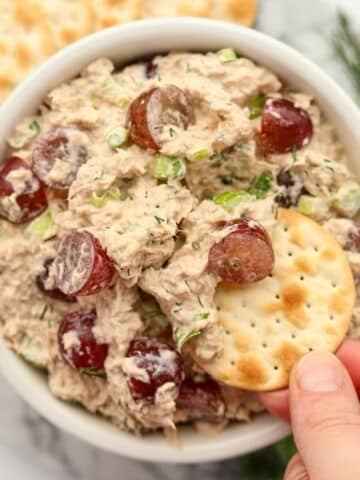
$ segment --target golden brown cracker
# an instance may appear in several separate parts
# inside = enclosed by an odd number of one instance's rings
[[[355,287],[349,263],[345,254],[337,242],[327,231],[314,221],[292,210],[279,209],[278,221],[272,237],[275,256],[275,266],[272,275],[259,282],[244,286],[223,283],[218,286],[215,299],[218,310],[218,319],[224,329],[224,352],[218,359],[201,365],[212,377],[227,384],[247,390],[266,391],[287,387],[291,369],[299,357],[312,350],[335,352],[345,336],[349,326],[355,298]]]
[[[0,0],[0,62],[1,66],[0,83],[0,102],[5,99],[9,92],[37,66],[44,62],[48,57],[67,45],[93,32],[109,27],[143,18],[171,16],[195,16],[221,19],[240,23],[250,26],[254,21],[258,0],[101,0]]]

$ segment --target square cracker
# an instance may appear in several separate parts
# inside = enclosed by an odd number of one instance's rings
[[[268,391],[282,388],[288,385],[290,371],[299,357],[312,350],[335,352],[347,333],[355,300],[355,288],[352,273],[346,256],[339,244],[325,229],[312,220],[292,210],[279,209],[279,216],[272,238],[275,257],[275,265],[273,273],[267,278],[254,284],[240,285],[222,283],[218,286],[215,299],[218,311],[218,319],[224,330],[224,350],[222,356],[210,362],[200,364],[212,377],[226,384],[243,389],[257,391]]]

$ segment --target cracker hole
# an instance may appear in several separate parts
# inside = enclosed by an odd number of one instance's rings
[[[232,366],[235,366],[235,361],[233,360],[230,362]]]
[[[284,232],[288,232],[288,227],[284,227],[284,231],[283,229]]]
[[[268,278],[272,278],[273,276],[273,274],[271,272],[268,276],[270,277]]]
[[[274,370],[278,370],[279,368],[279,367],[275,365],[273,368]]]
[[[228,335],[230,335],[230,331],[226,330],[225,329],[225,334]]]
[[[302,275],[298,278],[300,278],[300,281],[304,281],[305,279],[306,278]]]
[[[280,300],[280,295],[278,294],[276,294],[275,297],[277,300]]]
[[[331,314],[329,317],[329,318],[331,321],[334,320],[334,316]]]
[[[262,346],[265,350],[268,346],[267,343],[263,343]]]
[[[314,251],[317,252],[319,251],[319,248],[316,246],[314,246]]]
[[[256,326],[256,324],[257,323],[253,322],[250,324],[251,328],[255,328]]]
[[[276,318],[275,321],[278,325],[281,321],[280,318]]]
[[[288,256],[291,257],[293,256],[293,253],[292,252],[288,252]]]
[[[307,303],[306,306],[306,308],[310,309],[311,308],[311,304]]]
[[[216,306],[216,310],[219,311],[220,311],[220,306]]]
[[[335,282],[333,282],[332,285],[333,288],[336,288],[337,287],[337,283]]]
[[[296,339],[296,335],[294,332],[291,336],[292,339]]]
[[[312,352],[313,350],[312,346],[311,348],[310,346],[308,349],[309,352]]]

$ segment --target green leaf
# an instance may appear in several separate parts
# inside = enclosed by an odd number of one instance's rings
[[[248,193],[255,196],[258,199],[263,199],[266,197],[272,186],[273,177],[268,173],[266,172],[262,172],[259,176],[255,177],[249,189],[248,188]]]
[[[226,191],[219,194],[214,197],[213,198],[214,203],[221,206],[225,209],[230,212],[240,203],[246,201],[252,201],[257,200],[255,196],[243,191],[237,190],[232,190],[230,191]]]
[[[226,63],[231,62],[237,59],[237,55],[234,49],[230,48],[224,48],[220,50],[216,53],[222,63]]]
[[[263,109],[265,101],[265,97],[263,94],[259,94],[250,101],[250,107],[249,105],[250,111],[250,119],[252,120],[257,118],[261,116]]]
[[[289,461],[296,452],[296,447],[291,436],[274,445],[265,449],[240,457],[236,461],[236,466],[243,480],[283,480],[286,467]]]

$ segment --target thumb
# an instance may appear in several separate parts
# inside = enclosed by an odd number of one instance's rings
[[[360,409],[357,394],[347,371],[336,357],[327,353],[315,352],[307,355],[299,361],[292,373],[290,383],[290,403],[291,419],[294,435],[300,454],[310,478],[314,480],[360,480]]]

